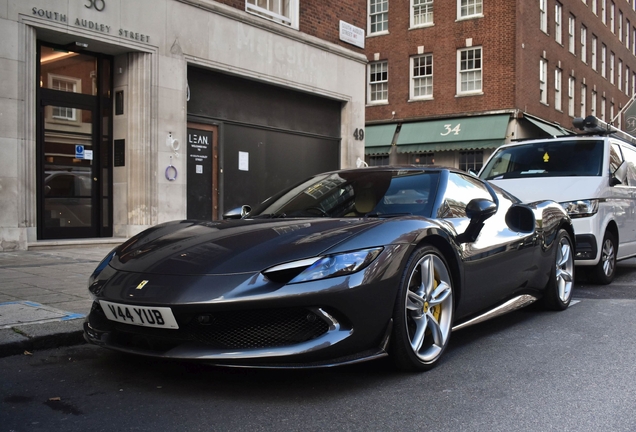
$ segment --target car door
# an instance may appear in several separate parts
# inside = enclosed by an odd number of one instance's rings
[[[509,299],[517,291],[525,287],[536,271],[534,232],[521,233],[511,230],[505,222],[506,211],[514,204],[512,200],[502,194],[493,193],[479,178],[450,171],[437,216],[450,222],[459,234],[464,232],[470,221],[465,212],[466,205],[474,198],[484,198],[498,202],[498,211],[486,220],[475,242],[460,244],[464,265],[464,286],[462,290],[463,299],[456,313],[456,319],[473,314]]]

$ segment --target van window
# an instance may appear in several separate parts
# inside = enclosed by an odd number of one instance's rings
[[[623,151],[625,159],[625,163],[627,163],[627,181],[629,186],[636,186],[636,150],[628,146],[623,147]]]
[[[488,180],[508,178],[545,177],[590,176],[598,176],[602,175],[603,145],[603,140],[565,140],[563,141],[547,141],[516,146],[500,149],[488,163],[480,175],[481,178]]]

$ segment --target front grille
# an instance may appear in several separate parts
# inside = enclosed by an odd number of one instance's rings
[[[328,331],[329,327],[325,321],[313,312],[307,309],[301,308],[297,309],[275,309],[217,313],[208,315],[210,323],[203,325],[193,320],[183,330],[191,335],[199,342],[220,348],[228,348],[235,349],[277,347],[295,344],[311,340],[324,334]]]
[[[215,349],[241,349],[279,347],[293,345],[314,339],[328,332],[329,326],[322,315],[305,308],[295,308],[193,313],[174,313],[179,325],[178,330],[151,328],[119,323],[107,320],[99,304],[95,303],[91,316],[91,322],[98,328],[111,332],[112,342],[123,347],[137,348],[154,351],[166,351],[184,343],[197,343]]]

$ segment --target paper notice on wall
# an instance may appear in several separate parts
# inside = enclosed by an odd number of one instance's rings
[[[239,159],[238,165],[239,163],[238,169],[242,171],[249,171],[249,153],[240,151],[238,153],[238,161]]]
[[[84,150],[84,159],[87,160],[93,160],[93,150]]]

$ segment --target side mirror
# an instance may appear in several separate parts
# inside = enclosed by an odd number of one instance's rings
[[[251,210],[251,207],[248,205],[243,205],[243,206],[235,208],[223,214],[223,219],[241,219],[245,217]]]
[[[461,243],[465,243],[474,242],[477,238],[486,220],[497,212],[497,205],[491,200],[481,198],[477,198],[470,201],[466,207],[466,215],[470,218],[470,222],[465,232],[457,236],[457,240]]]

